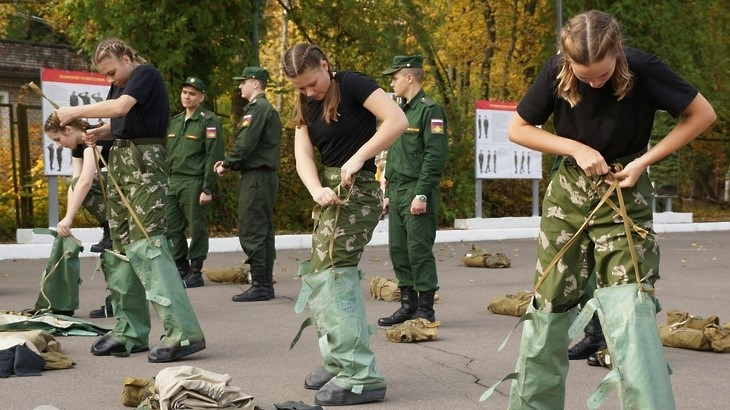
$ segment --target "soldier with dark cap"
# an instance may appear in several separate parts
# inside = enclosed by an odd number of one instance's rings
[[[221,176],[229,169],[241,172],[238,209],[238,223],[240,244],[247,257],[252,279],[252,286],[242,293],[231,297],[236,302],[266,301],[274,298],[273,277],[273,268],[276,255],[273,221],[274,206],[279,184],[277,173],[280,164],[282,127],[279,115],[266,98],[265,91],[269,77],[267,70],[257,67],[246,67],[241,75],[232,78],[240,82],[239,87],[242,97],[250,102],[245,107],[234,145],[223,161],[217,161],[214,170]]]
[[[386,185],[384,206],[389,215],[389,251],[395,273],[401,293],[401,307],[390,316],[378,319],[379,326],[389,326],[417,318],[435,321],[434,298],[438,283],[435,259],[432,249],[435,241],[437,212],[439,200],[439,181],[444,172],[447,150],[446,116],[440,105],[427,96],[422,87],[424,76],[423,59],[420,55],[406,56],[394,56],[393,65],[382,74],[391,76],[391,83],[395,96],[403,99],[402,107],[408,119],[409,125],[404,134],[399,137],[388,150],[388,165],[385,172]]]
[[[222,126],[220,120],[213,112],[205,109],[202,104],[205,98],[206,84],[197,77],[189,77],[182,83],[181,102],[185,110],[170,119],[167,138],[167,154],[170,171],[170,188],[169,201],[166,210],[168,225],[167,236],[170,241],[172,255],[187,288],[199,287],[204,285],[201,271],[209,249],[208,227],[206,219],[208,205],[212,200],[217,178],[213,165],[224,157]],[[190,229],[191,240],[189,248],[185,234],[186,226]]]

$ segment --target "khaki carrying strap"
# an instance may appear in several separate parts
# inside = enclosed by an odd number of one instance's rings
[[[641,285],[641,281],[638,264],[638,258],[631,233],[631,225],[640,234],[646,231],[642,228],[638,227],[630,218],[627,213],[625,204],[619,182],[615,177],[614,173],[610,171],[608,174],[612,181],[609,187],[602,196],[599,202],[586,218],[583,223],[572,237],[566,243],[555,256],[544,270],[543,273],[535,285],[536,294],[542,284],[555,267],[557,263],[560,259],[574,243],[577,239],[579,234],[584,230],[600,208],[606,203],[610,201],[609,197],[615,191],[619,201],[619,205],[617,211],[622,218],[626,234],[637,284],[639,291],[646,291]],[[614,168],[618,171],[622,169],[622,164],[615,164]],[[594,190],[599,188],[593,183]],[[615,204],[610,205],[616,210]]]

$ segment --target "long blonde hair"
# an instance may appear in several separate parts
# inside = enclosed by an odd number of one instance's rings
[[[309,70],[318,68],[323,61],[328,61],[325,53],[320,47],[314,44],[300,43],[289,48],[284,55],[282,60],[283,68],[285,75],[291,79],[295,78]],[[340,100],[340,96],[339,87],[328,67],[331,83],[325,95],[323,115],[324,119],[328,124],[337,121],[337,110]],[[300,92],[294,112],[294,125],[297,127],[307,125],[308,109],[306,94]]]
[[[570,64],[587,65],[601,61],[607,57],[616,57],[616,67],[610,81],[613,87],[615,96],[620,100],[624,98],[630,92],[633,82],[632,76],[629,70],[623,47],[623,40],[619,23],[610,15],[601,11],[593,10],[578,15],[570,19],[561,29],[559,37],[559,60],[562,66],[558,76],[557,92],[560,97],[568,101],[573,108],[580,102],[581,98],[577,90],[579,80],[575,76]]]
[[[93,63],[96,67],[104,58],[113,57],[119,59],[126,55],[130,58],[131,61],[141,64],[147,63],[145,59],[138,55],[137,51],[118,38],[108,38],[101,41],[96,47],[93,58]]]

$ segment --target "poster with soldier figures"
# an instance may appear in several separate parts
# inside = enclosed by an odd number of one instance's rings
[[[96,73],[42,68],[41,73],[41,89],[46,96],[60,106],[74,106],[90,104],[102,101],[106,98],[110,85],[103,75]],[[43,136],[44,170],[45,175],[50,176],[55,175],[72,176],[72,165],[71,150],[63,147],[51,140],[44,132]],[[43,99],[42,104],[43,122],[55,110],[49,102]],[[98,119],[86,119],[92,124],[96,123]]]
[[[480,179],[540,179],[542,175],[542,156],[540,152],[531,150],[509,141],[507,135],[507,130],[510,120],[516,109],[517,103],[497,101],[476,100],[475,127],[475,178]]]

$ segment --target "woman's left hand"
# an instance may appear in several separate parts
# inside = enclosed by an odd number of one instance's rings
[[[70,221],[66,218],[64,218],[64,219],[57,223],[56,229],[59,235],[63,237],[67,237],[71,235],[71,230],[70,232],[71,225],[71,221]]]
[[[632,161],[624,167],[621,171],[614,173],[614,177],[619,180],[619,187],[624,188],[629,188],[634,186],[646,168],[642,166],[636,161]]]
[[[357,173],[363,166],[364,162],[353,157],[348,160],[341,168],[341,183],[346,187],[352,186],[353,180],[353,175]]]

